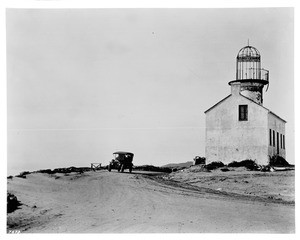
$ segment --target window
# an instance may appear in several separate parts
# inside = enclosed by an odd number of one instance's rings
[[[239,105],[239,121],[248,121],[248,105]]]
[[[280,147],[283,148],[282,139],[282,134],[280,134]]]
[[[275,131],[273,129],[273,145],[275,148]]]
[[[272,131],[273,130],[269,129],[269,143],[271,147],[272,145]]]
[[[277,131],[277,154],[279,154],[279,133]]]
[[[283,135],[283,149],[285,149],[285,135]]]

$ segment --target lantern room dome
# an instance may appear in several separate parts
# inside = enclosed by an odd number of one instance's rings
[[[236,60],[236,81],[244,81],[261,81],[265,84],[269,83],[268,82],[268,70],[261,68],[261,57],[260,53],[255,47],[251,46],[248,45],[239,50]]]
[[[252,59],[253,60],[260,60],[260,54],[258,50],[254,47],[250,46],[246,46],[241,49],[240,50],[238,53],[237,58],[242,60],[243,59],[247,60],[248,61]]]

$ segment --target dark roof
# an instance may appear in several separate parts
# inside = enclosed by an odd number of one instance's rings
[[[118,151],[113,153],[114,154],[126,154],[135,155],[133,153],[129,152],[122,151]]]

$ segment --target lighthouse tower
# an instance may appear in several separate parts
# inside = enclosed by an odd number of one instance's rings
[[[270,110],[263,106],[263,89],[269,85],[269,71],[261,68],[261,56],[258,50],[248,44],[238,52],[236,60],[236,79],[229,82],[232,93],[205,111],[206,117],[206,163],[220,161],[227,164],[233,161],[240,161],[248,159],[253,160],[262,165],[267,165],[272,157],[277,155],[285,158],[286,153],[285,144],[285,125],[286,121]]]
[[[261,68],[261,56],[258,50],[254,47],[249,45],[242,48],[238,53],[236,60],[236,79],[229,82],[233,92],[234,91],[239,91],[243,95],[249,98],[257,103],[261,105],[263,104],[263,90],[264,86],[269,84],[269,71],[265,69]]]

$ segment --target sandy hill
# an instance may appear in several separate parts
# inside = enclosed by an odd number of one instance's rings
[[[161,166],[161,167],[174,168],[189,167],[193,165],[195,163],[192,161],[188,161],[184,163],[172,163]]]

